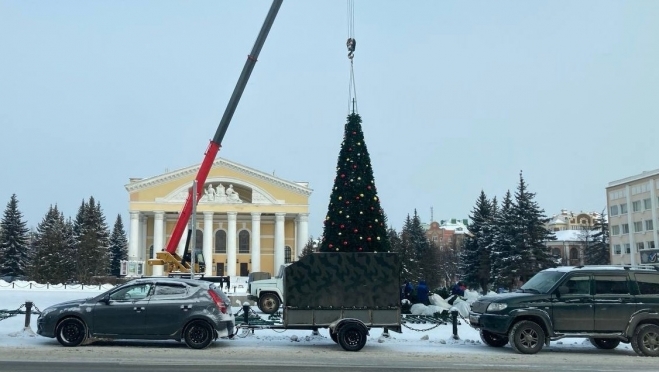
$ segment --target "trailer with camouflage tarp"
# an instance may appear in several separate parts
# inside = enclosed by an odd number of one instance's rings
[[[383,328],[401,333],[401,307],[400,294],[400,261],[395,253],[315,253],[305,256],[285,268],[283,278],[284,289],[282,323],[275,325],[252,324],[245,322],[238,327],[252,329],[303,329],[316,330],[320,328],[327,328],[333,341],[349,351],[359,351],[365,344],[370,328]]]

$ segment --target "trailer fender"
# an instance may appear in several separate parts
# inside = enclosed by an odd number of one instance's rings
[[[329,328],[329,332],[338,334],[338,333],[342,327],[348,324],[354,324],[358,326],[366,335],[369,335],[369,329],[363,322],[358,319],[352,318],[343,318],[330,323]]]

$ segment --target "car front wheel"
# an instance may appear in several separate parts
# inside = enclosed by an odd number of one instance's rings
[[[61,321],[56,328],[56,336],[59,343],[64,346],[69,347],[73,347],[78,346],[86,340],[87,336],[87,328],[84,322],[77,318],[68,318]]]
[[[509,341],[507,337],[495,334],[485,330],[480,330],[480,336],[482,341],[487,345],[493,347],[502,347],[506,345]]]
[[[524,354],[534,354],[538,352],[542,349],[545,339],[545,333],[541,326],[535,322],[526,320],[523,320],[516,323],[509,332],[509,338],[511,346],[516,352]]]
[[[614,349],[620,344],[620,340],[616,339],[606,338],[591,338],[589,339],[592,344],[599,349],[609,350]]]
[[[202,349],[207,347],[213,340],[213,328],[205,321],[198,320],[192,322],[185,328],[184,335],[185,342],[187,346],[193,349]]]

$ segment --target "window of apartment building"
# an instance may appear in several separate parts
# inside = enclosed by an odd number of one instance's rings
[[[644,204],[644,209],[646,210],[650,210],[651,208],[651,199],[649,198],[643,200]]]
[[[632,204],[632,208],[633,212],[637,212],[641,211],[641,201],[633,201]]]
[[[651,220],[645,220],[645,224],[647,232],[648,231],[652,231],[653,229],[653,220],[649,219]]]
[[[625,253],[629,254],[630,253],[631,253],[630,245],[629,243],[625,243]]]
[[[620,233],[620,226],[618,225],[615,225],[611,226],[611,234],[614,235],[619,235]]]
[[[611,216],[615,216],[618,215],[618,205],[614,205],[610,207],[610,214]]]
[[[655,247],[655,242],[653,241],[647,241],[646,244],[646,249],[654,249]]]
[[[645,248],[644,243],[645,242],[637,242],[636,245],[637,251],[643,250]]]
[[[624,204],[620,204],[620,213],[623,214],[627,213],[628,212],[627,205],[626,203],[622,203]]]
[[[642,232],[643,230],[643,225],[642,221],[637,221],[633,223],[634,228],[634,232]]]
[[[626,223],[621,225],[622,227],[622,233],[625,234],[629,234],[629,225]]]
[[[619,254],[617,255],[621,254],[621,245],[619,244],[615,244],[614,247],[614,254]]]

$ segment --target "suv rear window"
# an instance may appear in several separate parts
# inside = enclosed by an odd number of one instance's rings
[[[645,295],[659,295],[659,275],[655,274],[636,273],[636,278],[640,294]]]

